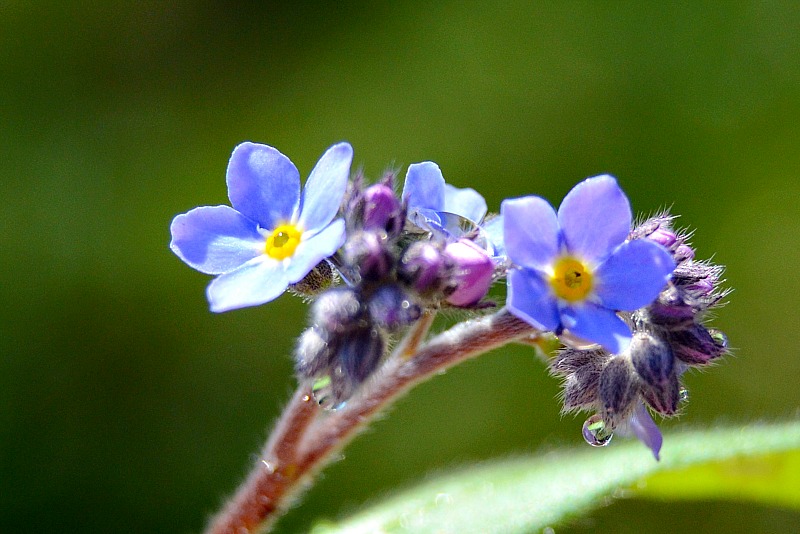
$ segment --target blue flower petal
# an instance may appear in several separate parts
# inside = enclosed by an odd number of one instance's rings
[[[338,213],[349,180],[350,168],[353,157],[353,149],[349,144],[344,142],[332,146],[322,155],[309,176],[303,191],[299,220],[300,227],[308,231],[320,230],[331,222]]]
[[[171,225],[172,240],[170,246],[174,253],[186,263],[198,271],[208,274],[219,274],[233,270],[264,252],[265,239],[258,231],[256,222],[247,218],[229,206],[206,206],[197,208],[175,217]]]
[[[407,202],[409,208],[425,208],[438,211],[443,211],[445,199],[444,186],[445,182],[439,166],[432,162],[423,162],[409,165],[407,172],[401,199]]]
[[[504,200],[501,205],[501,213],[504,220],[504,238],[506,250],[511,261],[518,265],[545,271],[549,269],[560,248],[558,220],[555,212],[548,202],[538,196],[530,196],[521,198]]]
[[[300,181],[299,172],[291,161],[276,149],[267,145],[245,142],[235,148],[228,163],[227,176],[228,193],[232,206],[239,212],[255,221],[264,229],[272,230],[281,223],[290,222],[293,218],[299,205],[300,193]]]
[[[502,215],[498,215],[482,225],[492,249],[491,253],[494,258],[502,261],[507,254],[504,239],[504,218]]]
[[[622,243],[595,272],[596,293],[605,307],[617,310],[632,311],[648,305],[655,300],[666,284],[675,268],[675,263],[670,253],[657,243],[642,239]]]
[[[207,296],[212,312],[222,312],[245,307],[259,305],[273,300],[282,294],[287,288],[288,284],[282,263],[265,255],[261,255],[244,264],[237,269],[219,276],[210,283],[207,289]]]
[[[556,301],[547,282],[537,271],[526,269],[511,269],[508,274],[508,295],[506,305],[511,313],[529,323],[536,328],[545,331],[552,331],[557,329],[560,323],[558,310]]]
[[[345,240],[345,223],[343,219],[336,219],[319,233],[303,239],[295,251],[286,269],[286,278],[289,283],[296,283],[303,279],[320,261],[333,255],[343,244]]]
[[[663,437],[658,427],[652,418],[645,405],[640,403],[631,417],[629,423],[630,428],[639,440],[643,442],[652,452],[656,460],[660,460],[660,451],[663,441]]]
[[[614,354],[618,354],[624,351],[629,345],[632,335],[628,325],[618,317],[614,311],[591,303],[583,303],[574,305],[565,304],[561,310],[561,319],[563,326],[576,336],[582,339],[602,345],[605,349]]]
[[[620,244],[626,239],[631,229],[632,215],[629,201],[613,177],[605,175],[584,180],[575,186],[562,201],[558,213],[558,219],[569,253],[591,264],[599,264]]]
[[[449,184],[444,183],[444,199],[442,211],[453,213],[461,216],[477,224],[481,222],[486,214],[487,210],[487,205],[484,198],[476,191],[471,188],[457,188]]]

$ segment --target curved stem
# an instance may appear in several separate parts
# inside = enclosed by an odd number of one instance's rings
[[[466,321],[437,336],[427,343],[411,358],[392,357],[384,365],[375,379],[365,385],[347,404],[345,408],[330,414],[324,420],[312,426],[302,440],[299,467],[311,470],[323,467],[328,457],[346,445],[373,417],[412,387],[436,374],[465,360],[506,344],[535,331],[530,325],[511,315],[505,309],[491,316],[477,320]]]
[[[533,327],[502,309],[494,315],[461,323],[435,337],[420,347],[410,358],[407,354],[409,347],[416,345],[424,334],[414,328],[381,368],[342,409],[321,415],[306,385],[301,385],[269,440],[262,457],[234,497],[207,530],[207,534],[244,534],[258,532],[272,524],[303,484],[328,463],[334,453],[341,449],[383,409],[415,385],[458,363],[533,333]],[[423,320],[418,328],[427,330],[431,323]]]
[[[222,511],[213,520],[206,532],[210,534],[244,534],[258,531],[269,526],[264,522],[270,518],[277,518],[298,485],[297,483],[302,473],[298,468],[297,459],[298,445],[308,427],[321,411],[318,404],[313,398],[308,384],[301,384],[284,410],[283,415],[274,429],[252,471]]]

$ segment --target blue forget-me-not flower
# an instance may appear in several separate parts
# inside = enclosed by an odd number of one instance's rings
[[[194,269],[207,274],[218,275],[207,287],[207,296],[212,311],[219,312],[266,303],[280,296],[289,285],[301,281],[317,264],[337,251],[345,241],[345,222],[336,218],[348,183],[353,151],[348,143],[339,143],[329,148],[314,167],[301,194],[299,172],[293,163],[276,149],[267,145],[245,142],[234,148],[227,170],[228,194],[232,207],[224,205],[199,207],[175,217],[171,226],[173,252]]]
[[[564,199],[557,213],[545,199],[535,196],[505,200],[501,205],[506,252],[514,266],[509,270],[507,306],[516,315],[538,328],[561,334],[565,329],[578,338],[599,344],[612,353],[623,352],[631,340],[631,331],[628,325],[617,316],[617,311],[632,311],[651,303],[665,286],[676,265],[665,247],[649,240],[627,240],[632,225],[632,214],[628,199],[612,176],[604,175],[585,180],[574,187]]]

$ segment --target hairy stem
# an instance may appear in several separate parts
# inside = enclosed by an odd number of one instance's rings
[[[423,319],[420,329],[413,329],[379,371],[347,402],[346,406],[334,412],[321,414],[306,385],[298,389],[267,444],[261,460],[239,490],[208,530],[207,534],[247,534],[266,529],[285,508],[292,496],[340,450],[382,410],[415,385],[454,365],[535,332],[532,327],[503,309],[496,314],[476,320],[468,320],[435,337],[420,347],[409,357],[407,353],[409,346],[417,344],[431,324]]]
[[[278,516],[298,486],[298,482],[303,470],[298,469],[297,455],[298,445],[306,430],[321,410],[313,398],[309,384],[301,384],[284,410],[283,415],[274,429],[247,479],[243,483],[221,512],[212,522],[207,530],[207,534],[243,534],[257,531],[268,526],[267,520]]]

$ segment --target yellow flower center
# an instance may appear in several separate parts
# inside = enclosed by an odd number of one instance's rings
[[[592,274],[589,270],[583,263],[576,259],[568,256],[565,256],[558,259],[554,266],[554,272],[550,279],[550,283],[556,295],[561,298],[570,302],[574,302],[584,300],[591,290],[593,285]]]
[[[293,255],[301,240],[302,232],[294,225],[288,224],[278,226],[266,240],[265,251],[267,255],[274,259],[282,260]]]

